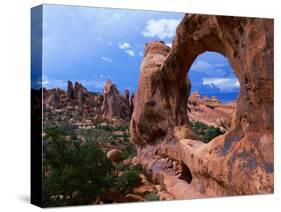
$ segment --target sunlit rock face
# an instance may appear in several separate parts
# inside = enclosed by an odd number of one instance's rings
[[[182,185],[176,193],[181,193],[180,198],[186,198],[200,196],[214,196],[240,194],[273,193],[273,41],[273,20],[269,19],[198,15],[190,14],[185,16],[177,28],[176,36],[171,49],[162,42],[153,42],[146,45],[144,57],[140,69],[140,75],[137,92],[134,102],[134,111],[132,116],[130,129],[132,141],[138,146],[138,155],[140,161],[150,173],[158,179],[162,179],[164,186],[173,193],[173,190],[167,180],[164,182],[167,176],[177,176],[171,172],[167,172],[164,165],[155,165],[160,159],[169,158],[177,163],[184,163],[190,170],[192,177],[192,181],[186,184],[190,189]],[[198,136],[192,131],[186,113],[191,82],[187,79],[187,74],[196,57],[206,51],[214,51],[222,54],[227,57],[240,83],[240,94],[236,104],[236,108],[229,131],[225,134],[215,138],[207,144],[203,144],[198,140]],[[182,183],[181,179],[173,177],[173,184]]]
[[[230,102],[226,104],[223,104],[215,97],[208,98],[207,96],[203,97],[197,92],[193,92],[190,96],[188,100],[187,114],[190,121],[196,122],[200,122],[205,124],[208,126],[213,126],[219,128],[222,132],[226,132],[230,129],[231,125],[232,118],[234,114],[236,105],[235,101]]]
[[[109,80],[107,80],[103,90],[103,99],[104,99],[102,107],[103,115],[105,119],[110,120],[114,118],[126,119],[129,120],[130,115],[130,111],[129,98],[124,96],[120,94],[116,86]]]

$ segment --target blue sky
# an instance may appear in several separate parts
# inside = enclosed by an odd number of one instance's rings
[[[44,5],[43,10],[43,86],[48,88],[59,87],[65,89],[67,80],[80,81],[88,90],[95,91],[102,91],[104,84],[107,79],[111,79],[117,86],[122,93],[126,89],[136,92],[139,73],[139,69],[143,56],[143,52],[145,43],[156,40],[162,40],[169,45],[172,41],[175,35],[176,27],[184,15],[181,13],[175,13],[129,10],[82,7],[61,6],[53,5]],[[239,85],[232,70],[227,61],[222,55],[210,52],[206,52],[198,57],[195,61],[189,73],[192,83],[192,90],[222,92],[228,92],[237,91]]]

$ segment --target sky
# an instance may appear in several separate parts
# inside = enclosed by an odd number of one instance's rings
[[[143,58],[143,52],[145,43],[157,40],[163,40],[167,45],[171,45],[177,26],[184,15],[183,13],[159,12],[102,8],[50,5],[43,5],[43,33],[42,37],[43,43],[43,53],[42,58],[43,76],[42,83],[44,87],[50,88],[59,87],[66,90],[67,80],[78,81],[90,91],[101,91],[107,79],[111,79],[122,93],[126,89],[132,92],[137,91],[137,84],[139,75],[140,65]],[[239,91],[239,84],[226,58],[217,53],[211,52],[207,52],[198,56],[188,73],[192,83],[192,91],[198,91],[204,93],[227,93]]]

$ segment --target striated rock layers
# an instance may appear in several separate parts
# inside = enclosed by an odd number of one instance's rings
[[[266,193],[273,193],[273,54],[273,20],[268,19],[199,15],[190,14],[185,16],[177,28],[176,35],[171,49],[162,42],[153,42],[146,45],[144,57],[141,66],[138,90],[134,100],[134,111],[132,116],[130,129],[132,141],[137,145],[139,161],[143,164],[147,172],[173,195],[175,199],[209,196]],[[192,132],[186,112],[191,83],[187,77],[189,69],[197,56],[206,51],[216,51],[227,57],[238,78],[240,85],[240,94],[237,100],[236,107],[229,131],[206,144],[197,140],[197,135]],[[177,166],[182,166],[179,172]]]

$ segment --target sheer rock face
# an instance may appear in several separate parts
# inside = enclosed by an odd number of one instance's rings
[[[139,158],[147,170],[152,170],[155,158],[163,157],[159,150],[164,147],[166,157],[172,157],[176,155],[177,159],[185,163],[192,173],[193,179],[191,183],[201,195],[214,196],[240,194],[269,193],[273,192],[273,20],[268,19],[199,15],[185,15],[185,16],[177,28],[176,36],[171,49],[161,42],[153,42],[146,45],[144,57],[140,70],[140,76],[130,128],[132,141],[137,144]],[[237,101],[236,109],[229,132],[214,139],[208,144],[197,145],[196,136],[191,130],[186,113],[186,109],[191,83],[186,77],[191,66],[197,56],[206,51],[216,51],[226,56],[235,72],[240,84],[240,94]],[[173,150],[172,156],[170,150],[171,146]]]
[[[104,118],[110,120],[114,118],[127,119],[129,119],[130,115],[130,108],[126,98],[120,94],[118,90],[114,84],[109,80],[107,80],[103,92],[103,99],[104,99],[102,108],[103,110],[103,114]]]

